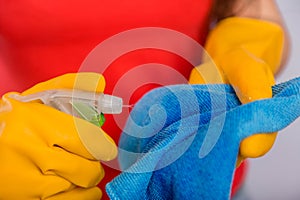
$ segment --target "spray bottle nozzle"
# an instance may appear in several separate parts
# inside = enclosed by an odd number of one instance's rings
[[[25,96],[14,94],[10,97],[23,102],[28,102],[36,100],[41,100],[44,104],[48,105],[68,114],[78,117],[80,117],[93,123],[99,125],[97,121],[103,119],[103,114],[118,114],[122,112],[123,104],[122,98],[102,93],[86,92],[88,91],[76,90],[59,89],[55,90],[48,90],[37,93],[32,94]]]

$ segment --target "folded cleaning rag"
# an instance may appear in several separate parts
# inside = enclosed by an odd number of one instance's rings
[[[300,114],[300,78],[280,84],[273,87],[273,98],[257,101],[247,104],[241,105],[230,85],[177,85],[155,89],[147,94],[136,104],[131,113],[119,143],[119,159],[123,172],[106,186],[106,190],[111,199],[131,200],[136,199],[162,200],[177,199],[229,199],[231,185],[240,143],[244,138],[257,133],[268,133],[280,131],[294,121]]]

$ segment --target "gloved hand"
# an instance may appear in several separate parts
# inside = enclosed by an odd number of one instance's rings
[[[205,48],[215,63],[218,69],[211,63],[207,63],[194,69],[190,76],[190,83],[194,84],[205,83],[228,83],[233,86],[239,98],[242,103],[248,103],[256,100],[273,97],[271,87],[275,84],[274,75],[280,66],[283,47],[283,31],[281,27],[275,24],[270,22],[247,18],[232,17],[222,20],[209,34]],[[257,134],[243,140],[240,145],[240,150],[238,164],[245,158],[250,157],[252,158],[262,156],[270,150],[276,138],[276,133],[271,134]]]
[[[0,104],[0,199],[45,199],[49,200],[84,199],[100,199],[102,195],[100,189],[96,186],[104,176],[104,172],[98,160],[108,161],[116,157],[117,153],[117,149],[115,144],[111,138],[102,130],[98,127],[86,121],[61,112],[40,102],[34,102],[24,103],[10,98],[11,92],[3,96]],[[78,89],[98,92],[103,91],[105,84],[104,76],[93,73],[80,73],[78,74],[67,74],[39,84],[20,94],[23,95],[31,94],[45,90],[62,88],[65,89]]]
[[[133,200],[148,199],[171,200],[184,199],[194,200],[205,199],[229,199],[233,174],[236,164],[240,141],[245,138],[258,132],[275,132],[281,130],[291,123],[300,116],[300,78],[282,84],[274,86],[274,98],[262,100],[243,105],[238,100],[232,88],[226,85],[179,85],[156,89],[148,93],[134,106],[119,143],[119,161],[124,171],[105,187],[111,199]],[[212,119],[212,104],[215,104],[213,108],[218,111]]]

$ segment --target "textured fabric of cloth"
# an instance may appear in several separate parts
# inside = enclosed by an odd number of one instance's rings
[[[177,85],[155,89],[144,96],[135,106],[125,127],[119,143],[119,158],[123,172],[105,187],[111,199],[160,199],[164,200],[171,199],[229,199],[233,173],[236,166],[236,162],[240,141],[246,137],[258,133],[268,133],[280,131],[294,121],[300,114],[300,78],[273,86],[273,98],[257,101],[242,106],[230,85]]]

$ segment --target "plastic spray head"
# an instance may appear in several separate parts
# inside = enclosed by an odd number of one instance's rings
[[[123,106],[123,102],[122,98],[121,98],[114,96],[105,94],[101,94],[104,96],[101,98],[99,98],[97,106],[102,113],[116,114],[120,114],[122,111]]]
[[[49,90],[24,96],[13,94],[10,97],[23,102],[28,102],[36,100],[41,100],[44,104],[48,105],[68,114],[78,117],[82,118],[96,125],[100,126],[104,123],[105,119],[103,114],[118,114],[122,112],[123,104],[122,98],[114,96],[101,93],[97,93],[79,90],[72,90],[59,89],[55,90]]]

